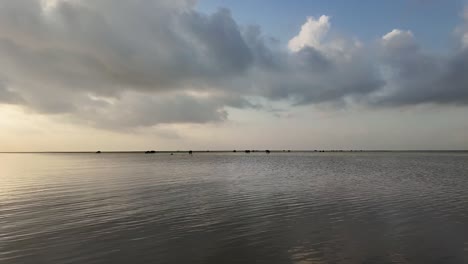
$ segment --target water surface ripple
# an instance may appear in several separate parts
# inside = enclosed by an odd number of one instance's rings
[[[97,154],[0,154],[0,264],[74,263],[325,263],[422,263],[468,263],[468,153],[402,153],[384,153],[256,153],[248,154],[208,153],[191,155]]]

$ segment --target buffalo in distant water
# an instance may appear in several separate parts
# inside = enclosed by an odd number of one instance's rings
[[[190,149],[189,154],[192,155],[193,153],[192,149],[191,151]]]
[[[245,153],[250,153],[252,151],[248,150],[245,150]]]
[[[268,154],[270,154],[270,150],[268,150],[264,151]]]

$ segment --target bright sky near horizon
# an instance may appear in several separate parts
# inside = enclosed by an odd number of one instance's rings
[[[210,0],[0,0],[0,144],[0,151],[48,151],[181,149],[468,149],[468,2],[460,0],[330,1]]]

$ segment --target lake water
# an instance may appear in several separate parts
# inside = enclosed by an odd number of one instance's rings
[[[365,153],[256,153],[207,153],[190,156],[186,154],[154,154],[0,154],[0,264],[78,263],[317,263],[422,263],[468,263],[468,153]]]

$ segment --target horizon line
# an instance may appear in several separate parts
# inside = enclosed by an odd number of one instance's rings
[[[76,151],[0,151],[0,154],[35,154],[35,153],[39,154],[43,153],[44,154],[50,153],[51,154],[57,153],[58,154],[62,153],[64,154],[68,153],[70,154],[77,153],[75,154],[95,153],[93,154],[100,153],[98,154],[113,153],[117,154],[120,153],[142,153],[144,154],[149,151],[155,151],[151,154],[164,153],[185,153],[191,151],[194,153],[225,153],[244,152],[247,150],[251,152],[263,152],[268,151],[273,153],[308,152],[321,152],[319,153],[328,152],[396,152],[468,152],[468,149],[461,150],[453,149],[426,149],[428,150],[420,149],[314,149],[308,150],[286,149],[242,149],[220,150],[193,150],[187,149],[189,150],[120,150],[108,150],[110,151],[102,150],[92,150]]]

